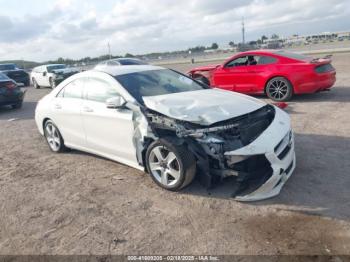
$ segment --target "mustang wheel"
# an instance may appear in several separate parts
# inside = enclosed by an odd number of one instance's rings
[[[147,169],[153,180],[162,188],[172,191],[177,191],[185,187],[191,183],[196,173],[196,164],[195,159],[191,152],[184,146],[176,146],[161,138],[160,140],[153,142],[149,147],[146,153],[146,163]]]
[[[52,151],[57,153],[65,151],[66,147],[65,148],[64,142],[60,133],[58,129],[55,125],[51,120],[49,120],[45,122],[44,130],[44,134],[49,146]]]
[[[286,79],[282,77],[275,77],[269,81],[266,87],[266,93],[269,98],[275,101],[280,101],[278,102],[287,101],[292,98],[293,92],[293,88],[290,82]]]
[[[35,89],[39,89],[40,87],[37,83],[35,79],[33,77],[32,82]]]

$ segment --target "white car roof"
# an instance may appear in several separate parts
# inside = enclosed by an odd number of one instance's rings
[[[95,71],[104,72],[113,76],[115,76],[133,73],[145,71],[159,70],[163,70],[167,69],[162,67],[150,65],[129,65],[131,66],[126,66],[110,67],[106,67],[98,69],[94,69],[93,71]]]

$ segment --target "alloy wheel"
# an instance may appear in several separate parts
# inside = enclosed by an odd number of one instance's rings
[[[52,123],[48,123],[45,128],[45,135],[48,143],[51,149],[56,152],[59,151],[59,150],[61,146],[61,141],[58,130],[57,129]]]
[[[288,85],[286,81],[278,79],[276,79],[269,83],[268,90],[269,93],[271,97],[277,100],[283,100],[288,94]]]
[[[167,187],[175,185],[179,181],[181,173],[179,162],[174,152],[170,151],[170,150],[163,146],[158,146],[153,148],[149,156],[149,163],[150,171],[156,180],[163,185]]]

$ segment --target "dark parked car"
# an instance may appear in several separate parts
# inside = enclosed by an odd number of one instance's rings
[[[23,69],[19,69],[15,64],[0,64],[0,73],[2,73],[6,75],[11,79],[18,83],[22,83],[24,86],[28,86],[30,85],[30,81],[29,74],[25,71]]]
[[[147,65],[147,63],[139,59],[133,58],[115,58],[117,59],[112,59],[100,62],[100,63],[96,65],[94,69],[99,70],[103,70],[110,66],[119,66],[138,65]]]
[[[13,108],[21,108],[22,106],[24,96],[26,91],[22,91],[15,81],[11,79],[4,74],[0,72],[0,106],[10,106]]]

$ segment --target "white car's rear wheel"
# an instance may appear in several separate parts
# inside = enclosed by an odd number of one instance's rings
[[[146,163],[147,169],[153,180],[162,188],[173,191],[177,191],[185,187],[191,183],[194,178],[196,171],[196,162],[194,157],[185,146],[176,146],[165,140],[161,138],[161,140],[156,141],[150,145],[146,153]]]
[[[45,122],[44,129],[44,135],[50,148],[52,151],[57,153],[65,151],[66,147],[65,147],[63,139],[58,129],[54,123],[50,120],[48,120]]]

